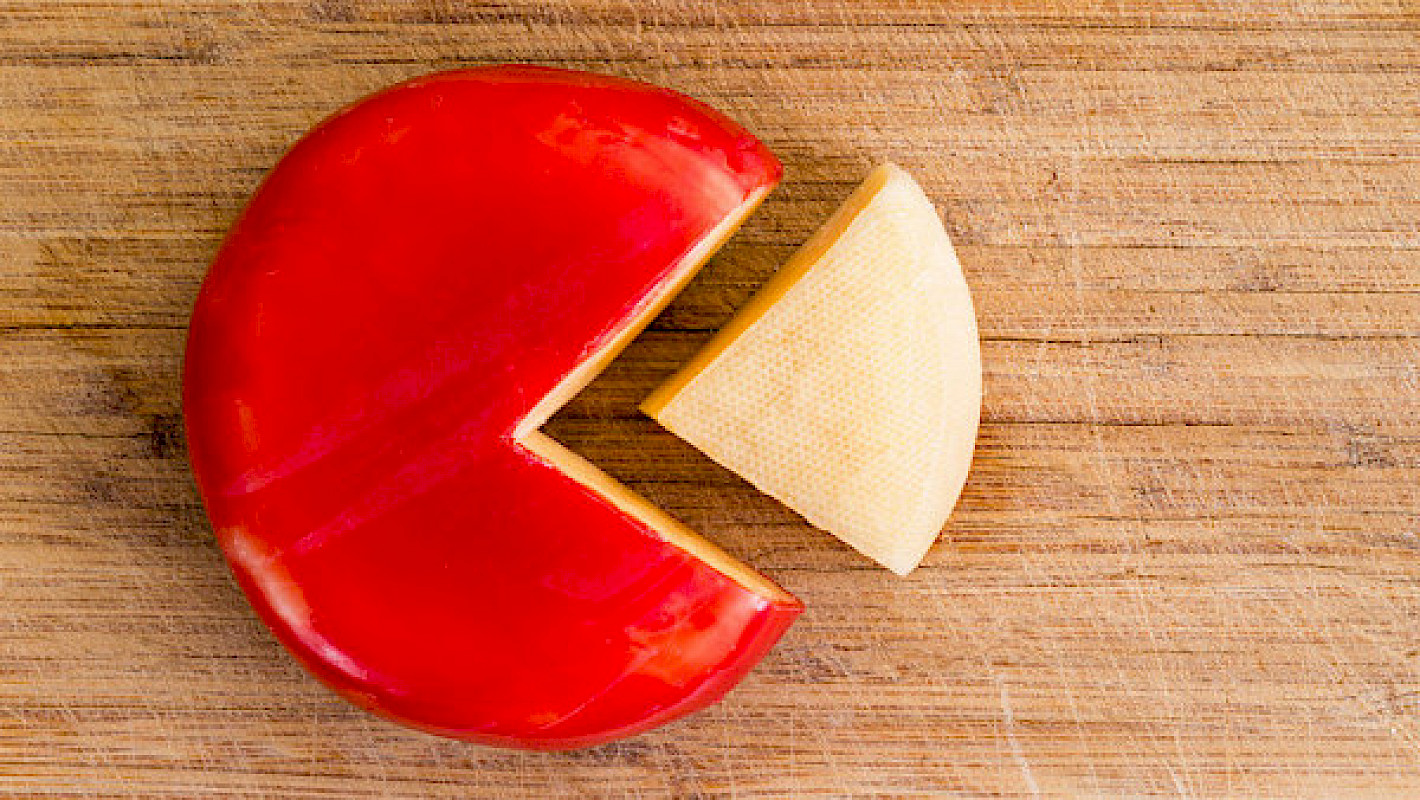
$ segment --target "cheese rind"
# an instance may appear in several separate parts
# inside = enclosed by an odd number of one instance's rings
[[[355,704],[416,728],[489,745],[541,749],[588,747],[641,732],[714,703],[749,672],[801,612],[803,604],[537,430],[539,425],[609,362],[716,248],[781,175],[780,163],[751,133],[706,106],[665,89],[583,72],[504,64],[419,77],[348,106],[293,145],[246,205],[215,259],[193,309],[184,366],[183,407],[189,457],[205,507],[238,583],[271,630],[312,673]]]
[[[649,396],[642,408],[662,425],[803,516],[898,574],[906,574],[920,562],[944,525],[964,485],[975,441],[981,400],[981,372],[977,330],[971,297],[949,238],[931,202],[907,173],[890,164],[878,168],[766,286],[688,365]]]

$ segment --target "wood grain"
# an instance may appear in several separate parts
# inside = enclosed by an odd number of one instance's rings
[[[1047,2],[844,0],[786,3],[578,0],[533,4],[444,0],[0,0],[0,796],[183,797],[1396,797],[1420,788],[1420,60],[1420,9],[1410,0]],[[752,126],[786,161],[785,185],[659,321],[550,425],[555,435],[806,599],[809,613],[727,702],[656,733],[584,753],[549,755],[494,752],[407,732],[351,709],[302,673],[254,619],[224,569],[187,473],[178,397],[186,313],[221,235],[264,172],[305,127],[369,90],[434,68],[519,60],[588,68],[657,81],[704,99]],[[914,171],[941,207],[979,301],[988,397],[973,476],[950,530],[915,575],[900,581],[802,522],[634,412],[635,402],[710,336],[877,161],[889,157]]]

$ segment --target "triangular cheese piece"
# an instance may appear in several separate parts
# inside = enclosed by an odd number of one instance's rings
[[[900,575],[916,567],[944,526],[965,482],[975,442],[981,399],[981,372],[977,328],[969,291],[945,229],[931,201],[907,173],[891,164],[881,166],[708,345],[643,403],[642,409],[669,430],[824,529]]]

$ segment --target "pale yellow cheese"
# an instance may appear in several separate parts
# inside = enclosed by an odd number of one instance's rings
[[[973,452],[981,402],[981,372],[977,329],[970,294],[948,236],[931,201],[907,173],[890,164],[879,168],[710,343],[641,405],[659,423],[809,520],[900,575],[915,568],[940,533],[963,487]]]

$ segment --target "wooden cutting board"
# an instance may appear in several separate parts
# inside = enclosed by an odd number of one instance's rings
[[[990,796],[1380,797],[1420,793],[1420,9],[1408,0],[1049,2],[1045,0],[706,2],[587,0],[559,3],[362,0],[0,0],[0,795],[191,797],[707,797]],[[658,322],[552,424],[553,434],[804,598],[809,612],[726,703],[646,736],[578,754],[493,752],[406,731],[352,709],[305,676],[255,619],[225,571],[187,472],[179,407],[180,361],[189,306],[222,234],[263,173],[307,126],[370,90],[433,68],[521,60],[599,70],[661,82],[712,103],[757,131],[787,164],[784,186]],[[634,412],[634,403],[705,341],[881,158],[910,168],[941,207],[977,296],[986,374],[984,422],[972,478],[953,522],[920,571],[899,580],[802,522]]]

